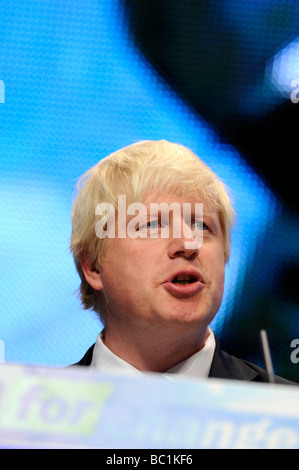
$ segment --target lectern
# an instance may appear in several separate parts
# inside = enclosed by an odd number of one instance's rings
[[[0,364],[0,448],[79,448],[130,449],[178,449],[299,448],[299,387],[283,385],[251,383],[214,379],[186,380],[176,377],[170,380],[155,374],[148,374],[143,377],[132,377],[124,375],[101,375],[86,367],[55,368],[28,366],[13,364]],[[118,457],[112,452],[111,459]]]

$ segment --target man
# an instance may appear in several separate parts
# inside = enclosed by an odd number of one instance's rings
[[[169,378],[173,373],[187,377],[213,377],[254,381],[268,381],[268,376],[264,370],[221,351],[218,342],[209,326],[221,304],[224,289],[225,265],[229,259],[231,227],[234,221],[234,212],[225,186],[201,160],[185,147],[165,141],[147,141],[131,145],[102,160],[84,175],[79,184],[79,192],[73,207],[71,248],[81,281],[80,293],[83,306],[98,313],[105,327],[94,344],[77,365],[89,366],[99,371],[124,372],[131,374],[142,374],[149,371],[163,374]],[[288,383],[277,376],[276,382]]]

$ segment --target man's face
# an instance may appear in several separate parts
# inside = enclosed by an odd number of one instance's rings
[[[159,219],[151,217],[149,211],[146,220],[139,222],[137,229],[141,236],[136,238],[112,238],[108,240],[105,257],[100,272],[102,293],[108,326],[110,319],[116,324],[131,324],[133,328],[154,324],[158,326],[173,325],[183,327],[207,326],[213,319],[220,306],[223,294],[225,263],[222,232],[216,212],[203,203],[203,219],[198,221],[191,219],[191,227],[187,225],[182,213],[181,223],[185,225],[185,234],[181,233],[180,237],[174,237],[173,225],[175,221],[170,214],[169,235],[166,239],[162,237],[163,225]],[[192,210],[191,215],[195,216],[195,200],[186,200],[174,195],[166,194],[158,197],[149,196],[143,201],[148,210],[150,203],[179,203],[183,208],[183,202],[191,203]],[[186,241],[190,242],[192,235],[191,231],[199,227],[199,222],[203,222],[203,239],[201,248],[186,248]]]

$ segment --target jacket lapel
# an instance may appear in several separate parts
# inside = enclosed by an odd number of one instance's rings
[[[216,337],[216,347],[210,371],[209,376],[210,377],[225,379],[242,380],[252,381],[255,380],[259,380],[258,376],[260,375],[257,371],[252,368],[243,361],[223,351],[219,347],[219,343]]]
[[[95,344],[93,344],[88,350],[80,361],[73,365],[85,366],[89,366],[91,363],[92,359],[93,351]]]

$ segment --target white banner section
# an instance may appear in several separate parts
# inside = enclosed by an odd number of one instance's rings
[[[292,448],[299,448],[299,388],[293,386],[261,384],[213,379],[198,380],[166,379],[154,373],[140,378],[98,374],[85,367],[74,367],[63,369],[33,367],[0,363],[0,448],[78,448],[153,449]]]

